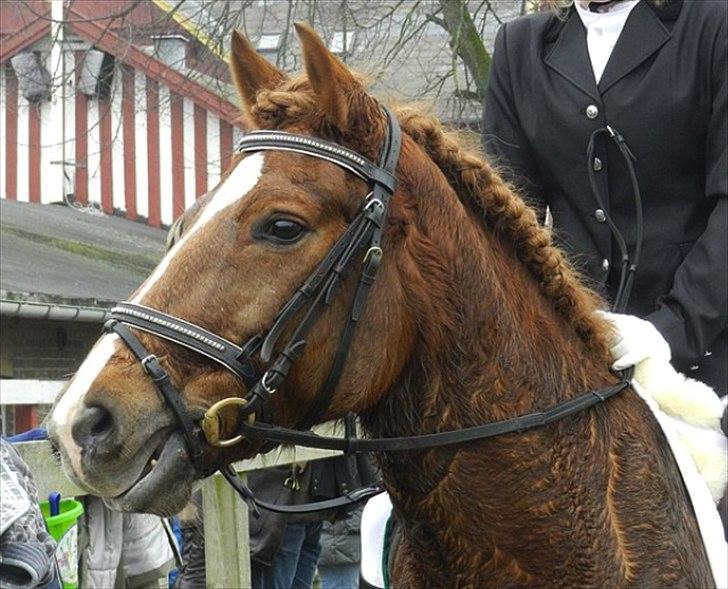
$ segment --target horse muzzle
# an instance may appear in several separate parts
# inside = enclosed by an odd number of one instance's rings
[[[161,446],[161,450],[153,455],[145,465],[136,481],[122,493],[114,497],[104,499],[105,504],[112,509],[125,512],[141,512],[152,513],[163,516],[169,516],[179,512],[190,499],[193,483],[195,479],[195,470],[191,462],[184,437],[178,432],[173,432]]]

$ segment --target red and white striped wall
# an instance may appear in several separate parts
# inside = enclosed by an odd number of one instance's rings
[[[80,71],[76,64],[84,51],[67,51],[65,63],[68,79],[65,89],[55,88],[51,100],[30,103],[19,93],[18,82],[8,59],[0,67],[0,197],[14,200],[43,203],[59,202],[69,195],[80,205],[94,204],[107,213],[121,213],[132,219],[146,218],[151,226],[169,225],[200,196],[216,185],[231,156],[234,138],[238,131],[227,107],[225,116],[209,107],[209,100],[196,100],[198,84],[179,82],[180,75],[169,76],[175,84],[165,84],[161,75],[152,76],[125,63],[116,68],[110,100],[89,97],[75,90],[74,72]]]

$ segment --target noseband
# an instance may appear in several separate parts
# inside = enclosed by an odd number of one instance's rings
[[[365,309],[367,297],[382,259],[382,235],[390,200],[397,185],[394,174],[401,146],[401,132],[395,116],[386,107],[387,133],[378,166],[354,151],[320,139],[278,131],[254,131],[244,136],[236,147],[237,154],[270,150],[295,152],[334,163],[367,182],[369,190],[356,216],[322,261],[280,311],[269,330],[252,338],[241,347],[199,326],[136,303],[124,302],[114,307],[104,329],[119,336],[142,365],[176,418],[186,441],[192,464],[200,475],[207,475],[203,460],[205,446],[229,447],[246,439],[263,443],[285,443],[351,452],[414,450],[483,439],[512,432],[519,432],[558,420],[605,400],[627,387],[631,376],[624,373],[619,383],[597,391],[589,391],[544,411],[459,430],[397,438],[362,439],[356,437],[351,416],[346,421],[345,438],[328,438],[306,431],[323,417],[339,382],[357,325]],[[330,304],[344,274],[360,258],[362,265],[348,316],[327,379],[307,412],[293,430],[271,425],[271,399],[303,352],[308,334],[323,307]],[[140,330],[185,347],[208,358],[236,375],[245,385],[248,392],[244,398],[232,397],[221,400],[208,409],[200,421],[193,419],[159,360],[147,351],[132,330]],[[355,491],[342,498],[307,506],[277,507],[254,499],[230,466],[220,471],[245,500],[274,511],[298,513],[336,507],[366,498],[381,491],[381,484]],[[220,410],[231,405],[238,406],[238,434],[228,439],[221,439]],[[273,358],[278,340],[295,315],[305,309],[302,318],[279,353]],[[253,359],[256,355],[266,370],[260,371]]]

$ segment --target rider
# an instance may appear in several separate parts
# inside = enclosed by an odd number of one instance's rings
[[[632,361],[640,361],[658,341],[653,325],[669,344],[674,366],[689,376],[709,384],[722,397],[728,392],[728,118],[726,102],[728,72],[726,38],[728,4],[722,1],[644,0],[581,0],[558,15],[554,10],[529,15],[503,25],[497,36],[484,110],[484,141],[486,149],[528,201],[543,213],[549,206],[557,239],[594,286],[612,300],[620,282],[621,257],[609,227],[610,215],[633,255],[638,239],[634,193],[626,161],[607,131],[595,138],[595,153],[587,163],[587,146],[594,131],[608,127],[622,135],[631,152],[644,210],[644,237],[642,254],[626,313],[647,319],[621,345]],[[587,166],[591,168],[605,207],[595,201]]]

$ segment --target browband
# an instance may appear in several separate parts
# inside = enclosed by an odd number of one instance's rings
[[[330,142],[316,138],[298,135],[282,131],[274,131],[260,130],[249,132],[241,138],[236,148],[236,153],[256,152],[261,150],[290,151],[323,159],[347,169],[365,181],[381,185],[393,194],[396,184],[395,176],[389,171],[378,166],[358,153]]]

